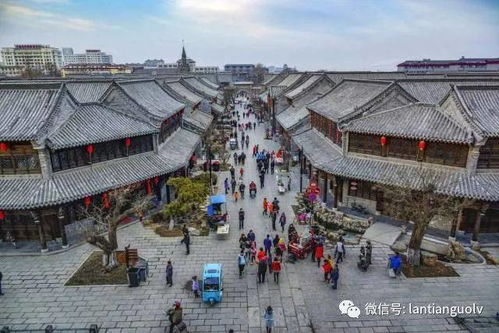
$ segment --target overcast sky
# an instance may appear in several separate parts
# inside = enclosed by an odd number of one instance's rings
[[[461,57],[499,57],[499,0],[375,0],[138,0],[0,0],[0,47],[24,43],[40,43],[58,47],[73,47],[78,54],[86,49],[100,49],[113,55],[115,63],[142,62],[147,59],[160,58],[172,63],[180,57],[183,39],[188,57],[196,60],[198,65],[222,65],[228,63],[259,63],[281,66],[285,63],[301,70],[396,70],[396,65],[406,59],[453,59]]]

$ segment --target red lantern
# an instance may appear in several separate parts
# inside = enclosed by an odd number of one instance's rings
[[[131,145],[131,138],[126,138],[125,141],[125,145],[128,149]]]
[[[387,142],[387,138],[384,136],[383,135],[380,139],[381,146],[385,146]]]
[[[92,154],[94,151],[94,146],[90,144],[91,145],[87,145],[86,150],[89,154]]]
[[[154,183],[157,185],[159,182],[159,177],[154,177]]]
[[[0,142],[0,152],[7,152],[8,150],[8,144],[4,142]]]
[[[88,197],[84,197],[83,201],[85,206],[86,206],[87,209],[90,205],[92,200],[90,196],[86,196]]]
[[[109,198],[108,197],[107,193],[103,193],[102,196],[103,207],[107,209],[110,208]]]
[[[151,192],[152,192],[150,179],[149,178],[146,182],[146,190],[147,194],[151,194]]]
[[[2,210],[0,210],[0,220],[4,220],[5,218],[5,212]]]
[[[426,142],[422,140],[420,142],[419,140],[418,147],[420,151],[424,151],[426,148]]]

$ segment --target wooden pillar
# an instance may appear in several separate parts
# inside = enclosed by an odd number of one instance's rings
[[[167,183],[169,178],[169,176],[166,176],[165,180],[166,192],[166,201],[168,205],[171,201],[170,187]]]
[[[334,176],[333,179],[333,209],[337,209],[338,205],[339,187],[339,178],[336,176]]]
[[[40,218],[38,213],[32,211],[31,214],[33,221],[37,227],[39,235],[40,244],[41,246],[41,252],[47,252],[48,250],[47,244],[44,232]]]
[[[323,172],[324,177],[323,194],[323,201],[326,205],[327,204],[327,200],[328,186],[328,176],[326,172]]]
[[[480,231],[480,227],[482,219],[485,217],[485,213],[488,207],[487,205],[481,205],[476,218],[473,233],[472,240],[476,242],[478,242],[478,236]]]
[[[453,219],[449,237],[454,240],[455,240],[457,230],[459,230],[459,226],[461,225],[463,217],[463,209],[460,209],[458,214],[456,218]]]
[[[63,206],[60,206],[58,209],[57,220],[58,218],[58,227],[61,235],[62,245],[63,248],[67,248],[68,246],[68,244],[66,232],[64,223],[65,215],[65,211]]]

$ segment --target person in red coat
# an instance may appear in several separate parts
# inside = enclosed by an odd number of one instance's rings
[[[324,273],[324,280],[327,282],[329,282],[330,278],[330,274],[332,270],[332,268],[330,260],[326,259],[324,259],[324,262],[322,266],[322,269]]]
[[[279,274],[281,270],[281,264],[278,257],[276,256],[273,261],[271,265],[272,273],[273,271],[274,282],[279,283]]]
[[[323,251],[324,249],[323,244],[320,243],[316,245],[315,252],[315,258],[317,261],[319,269],[320,268],[321,258],[323,258]]]

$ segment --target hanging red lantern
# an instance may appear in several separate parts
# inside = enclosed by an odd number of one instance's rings
[[[418,147],[420,151],[424,151],[426,148],[426,142],[422,140],[420,142],[419,140]]]
[[[86,208],[88,208],[90,205],[92,200],[90,196],[86,196],[88,197],[84,197],[83,201]]]
[[[384,136],[383,135],[380,139],[381,146],[385,146],[387,143],[387,138]]]
[[[125,141],[125,145],[128,149],[131,145],[131,138],[126,138]]]
[[[92,154],[94,151],[94,147],[91,143],[90,145],[87,145],[86,150],[88,154]]]
[[[102,196],[103,207],[107,209],[110,208],[109,198],[108,197],[107,193],[103,193]]]
[[[0,142],[0,152],[7,152],[8,150],[8,144],[4,142]]]
[[[0,220],[4,220],[5,218],[5,212],[2,210],[0,210]]]
[[[157,185],[159,182],[159,177],[154,177],[154,183]]]
[[[149,178],[146,182],[146,190],[147,194],[151,194],[152,191],[150,179]]]

